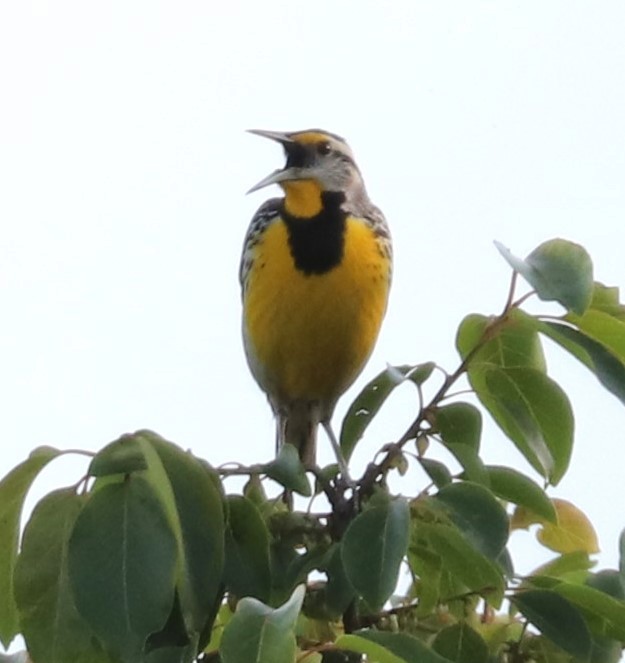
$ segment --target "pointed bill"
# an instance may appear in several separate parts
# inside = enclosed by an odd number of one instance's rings
[[[249,194],[272,184],[277,184],[287,180],[294,179],[290,168],[284,170],[277,170],[264,178],[252,187],[245,193]]]
[[[254,129],[251,129],[246,132],[276,141],[282,144],[295,142],[290,138],[288,133],[274,131]]]
[[[295,174],[291,168],[280,169],[275,171],[263,179],[247,191],[248,194],[270,185],[279,183],[287,180],[294,179]],[[285,132],[281,132],[265,130],[252,129],[247,132],[276,141],[285,146],[294,143],[293,139]]]

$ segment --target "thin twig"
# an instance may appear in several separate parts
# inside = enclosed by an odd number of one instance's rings
[[[531,297],[536,294],[536,291],[532,290],[519,298],[512,303],[510,308],[517,308],[521,306],[525,301]]]
[[[388,472],[393,466],[393,460],[397,453],[408,441],[417,437],[429,415],[447,396],[447,392],[468,369],[470,363],[476,355],[491,338],[494,332],[506,319],[511,309],[515,307],[533,293],[529,293],[515,303],[514,297],[517,275],[513,272],[507,299],[502,313],[489,324],[476,344],[467,354],[454,372],[447,375],[442,384],[430,401],[425,407],[421,407],[417,416],[401,437],[393,445],[388,445],[385,457],[378,463],[370,463],[358,483],[358,492],[360,496],[370,494],[377,480]]]
[[[513,305],[514,295],[516,288],[518,274],[516,270],[513,270],[511,278],[511,281],[506,302],[502,315],[504,315],[510,310]]]
[[[224,466],[219,466],[216,470],[218,474],[224,477],[234,476],[249,475],[248,476],[266,474],[266,469],[264,465],[256,464],[255,465],[249,466],[237,465],[236,467],[228,468]]]

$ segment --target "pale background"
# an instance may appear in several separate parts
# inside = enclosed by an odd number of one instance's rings
[[[242,238],[253,211],[273,190],[245,196],[243,192],[283,162],[279,146],[243,132],[247,128],[290,130],[321,127],[346,136],[354,150],[374,201],[384,210],[392,227],[396,253],[395,281],[387,318],[378,346],[357,388],[389,363],[436,361],[451,371],[458,363],[453,340],[458,323],[467,312],[497,313],[505,300],[510,271],[491,243],[496,238],[522,256],[546,239],[561,236],[584,244],[595,261],[597,279],[625,287],[625,4],[619,1],[381,2],[350,1],[114,2],[4,0],[0,11],[0,476],[40,444],[96,449],[125,432],[146,426],[217,464],[234,459],[247,463],[268,461],[273,452],[273,424],[267,404],[248,373],[240,340],[240,300],[237,272]],[[570,394],[577,414],[577,440],[570,473],[553,494],[575,502],[595,523],[602,547],[600,566],[616,566],[618,534],[625,525],[623,466],[625,458],[625,408],[572,360],[555,350],[548,355],[553,375]],[[355,471],[379,445],[402,433],[412,416],[413,395],[408,389],[393,399],[356,456]],[[510,463],[531,474],[529,467],[494,428],[489,427],[483,446],[486,462]],[[77,481],[85,465],[62,460],[52,464],[36,487],[36,494]],[[548,557],[528,535],[513,535],[520,571],[527,571]],[[354,390],[341,401],[335,422],[337,426]],[[322,437],[321,461],[332,457]]]

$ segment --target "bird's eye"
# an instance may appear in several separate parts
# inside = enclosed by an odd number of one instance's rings
[[[317,145],[317,150],[318,154],[323,155],[328,155],[332,151],[332,147],[330,143],[326,141],[327,142],[322,142]]]

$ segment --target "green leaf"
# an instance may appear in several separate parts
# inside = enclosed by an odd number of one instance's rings
[[[495,562],[506,545],[509,531],[509,521],[505,510],[489,490],[480,485],[464,482],[448,485],[440,490],[432,499],[432,503],[439,503],[443,505],[449,517],[472,545],[484,555]]]
[[[591,300],[590,308],[602,311],[613,317],[621,320],[625,320],[625,307],[620,301],[619,287],[609,287],[599,282],[594,283],[592,302]]]
[[[454,525],[439,522],[431,523],[419,521],[416,526],[420,536],[426,540],[430,548],[442,558],[442,571],[447,571],[461,582],[467,589],[488,597],[490,604],[498,608],[503,598],[504,584],[503,576],[498,565],[489,559],[476,549]]]
[[[470,353],[474,351],[480,342],[487,342],[485,335],[488,330],[489,334],[495,318],[491,317],[490,318],[480,314],[469,314],[462,320],[457,332],[456,339],[456,347],[462,359],[465,359]]]
[[[393,633],[368,630],[362,630],[352,634],[340,636],[335,643],[338,648],[349,651],[364,654],[377,663],[436,663],[449,663],[448,659],[442,657],[421,641],[406,633]]]
[[[147,435],[148,431],[138,431],[133,436],[141,448],[148,467],[147,471],[142,472],[139,476],[147,481],[154,492],[164,511],[165,515],[178,543],[179,554],[182,554],[182,529],[173,488],[167,472],[156,448]],[[103,479],[98,479],[94,485],[94,492],[97,492],[98,485]],[[119,474],[115,479],[119,482]],[[155,436],[155,433],[150,433]]]
[[[541,331],[573,355],[592,371],[603,386],[625,404],[625,364],[603,345],[587,335],[571,327],[562,324],[547,321],[542,323]]]
[[[618,571],[610,569],[606,569],[589,575],[586,580],[587,585],[608,595],[620,601],[625,601],[625,589],[621,583],[620,575]]]
[[[342,550],[340,544],[334,544],[334,548],[331,553],[325,570],[328,578],[325,597],[327,610],[334,619],[339,619],[345,612],[356,595],[354,590],[346,575],[342,559]]]
[[[558,578],[572,574],[584,573],[595,564],[589,557],[585,551],[578,551],[563,554],[538,567],[529,575],[534,576],[546,576],[554,578]]]
[[[406,379],[419,386],[429,379],[436,367],[435,362],[426,362],[415,366],[406,374]]]
[[[545,301],[557,301],[568,310],[583,314],[590,304],[593,292],[593,266],[589,255],[582,246],[562,239],[553,239],[542,244],[529,254],[524,261],[514,256],[509,250],[499,243],[495,243],[499,251],[512,267],[523,276],[534,289],[540,298]]]
[[[433,362],[414,366],[389,366],[371,381],[367,384],[350,406],[343,421],[340,436],[340,445],[344,458],[348,461],[356,445],[363,435],[366,429],[392,391],[400,384],[407,380],[420,384],[430,376],[434,368]]]
[[[452,476],[450,471],[442,462],[431,459],[423,458],[419,457],[418,460],[421,465],[432,481],[437,488],[440,488],[452,482]]]
[[[458,623],[445,628],[437,633],[432,643],[432,649],[447,660],[457,663],[488,663],[489,659],[489,652],[487,644],[481,636],[466,623]]]
[[[94,637],[93,632],[79,615],[75,607],[69,584],[67,562],[67,547],[70,533],[85,500],[83,496],[76,495],[73,489],[61,489],[48,494],[37,504],[25,529],[21,550],[15,570],[15,596],[20,615],[20,627],[33,660],[49,663],[96,663],[110,660]]]
[[[227,590],[240,597],[249,596],[268,602],[271,588],[271,580],[269,550],[269,532],[256,506],[247,498],[235,495],[227,496],[228,516],[226,532],[226,550],[224,574],[224,580]]]
[[[7,648],[18,631],[18,615],[13,593],[13,576],[17,555],[20,521],[24,501],[28,490],[40,471],[61,452],[50,447],[41,447],[33,451],[27,459],[18,465],[5,476],[0,483],[0,598],[0,642]]]
[[[543,489],[532,480],[514,469],[502,466],[486,466],[492,492],[500,498],[508,502],[523,506],[550,522],[557,522],[557,517],[553,504]]]
[[[234,614],[235,606],[230,602],[222,602],[219,607],[216,620],[211,631],[209,640],[203,648],[203,652],[208,653],[208,661],[211,661],[211,656],[215,657],[220,645],[224,630]],[[219,659],[212,662],[219,663]]]
[[[251,501],[260,509],[266,507],[268,500],[267,495],[263,486],[260,476],[256,474],[251,474],[244,486],[242,491],[243,495]]]
[[[545,374],[530,368],[488,368],[481,374],[471,375],[471,381],[479,398],[500,427],[513,442],[534,468],[555,484],[562,478],[569,464],[573,441],[573,415],[570,403],[566,395],[558,385]]]
[[[580,661],[589,661],[592,643],[588,627],[579,610],[559,594],[550,590],[539,589],[519,592],[510,599],[526,618],[550,640]]]
[[[591,663],[618,663],[621,661],[622,647],[621,643],[613,639],[596,636],[592,638]]]
[[[383,505],[371,508],[358,515],[351,523],[346,531],[342,541],[342,558],[347,576],[353,586],[372,611],[378,611],[396,588],[400,564],[408,548],[410,519],[408,505],[405,499],[397,498]]]
[[[593,525],[585,514],[573,504],[560,498],[555,498],[551,501],[557,513],[557,523],[542,521],[542,528],[537,531],[537,539],[545,546],[559,553],[565,553],[579,551],[584,551],[589,554],[599,552],[598,540]]]
[[[589,586],[562,581],[553,588],[553,590],[573,604],[585,615],[587,623],[596,635],[605,636],[625,642],[625,602],[612,597],[604,592]]]
[[[145,645],[146,656],[142,663],[155,663],[163,660],[167,663],[165,653],[169,653],[171,662],[183,660],[191,662],[198,653],[198,635],[193,633],[191,639],[185,625],[178,595],[176,593],[171,611],[166,623],[160,631],[150,634]]]
[[[577,326],[579,330],[605,347],[622,362],[625,363],[625,321],[619,320],[604,312],[590,309],[582,316],[570,314],[565,318]]]
[[[190,647],[200,648],[204,643],[202,638],[210,636],[210,627],[214,619],[223,590],[221,583],[224,541],[223,490],[218,476],[206,461],[196,458],[152,431],[141,430],[129,436],[139,447],[147,464],[147,470],[140,474],[149,484],[162,507],[177,543],[176,587],[180,602],[180,609],[184,623],[182,629],[191,641]],[[197,518],[198,505],[202,507],[205,517]],[[102,479],[98,479],[93,487],[96,492]]]
[[[534,635],[528,632],[524,639],[522,649],[525,660],[532,661],[538,661],[546,663],[577,663],[580,659],[572,657],[546,637]],[[588,662],[593,663],[620,663],[622,650],[621,644],[615,640],[591,635],[591,648]]]
[[[180,564],[178,586],[182,615],[189,631],[197,633],[204,629],[213,614],[215,604],[221,594],[221,586],[224,563],[224,540],[225,534],[224,509],[220,495],[210,475],[212,471],[191,454],[184,451],[174,444],[149,431],[137,433],[156,450],[172,489],[180,528],[177,534]]]
[[[542,635],[535,635],[531,629],[523,633],[521,649],[521,657],[530,663],[582,663],[576,658],[571,657],[568,653],[560,648],[550,639]],[[518,635],[516,639],[522,639]]]
[[[312,492],[310,484],[306,476],[305,468],[301,462],[297,449],[292,444],[284,444],[280,449],[277,457],[271,462],[266,464],[263,468],[268,477],[279,483],[287,489],[294,491],[306,497],[312,496]]]
[[[300,612],[305,593],[305,586],[301,585],[296,588],[288,601],[277,609],[273,609],[254,598],[245,598],[239,601],[236,612],[224,630],[219,653],[222,663],[294,663],[296,654],[295,625]]]
[[[147,463],[140,445],[135,435],[128,434],[123,436],[107,445],[97,453],[89,465],[88,474],[91,476],[98,477],[119,474],[128,474],[132,472],[143,470],[147,468]]]
[[[418,544],[409,546],[408,555],[408,562],[413,573],[417,578],[412,590],[419,600],[416,610],[417,617],[424,617],[428,615],[435,609],[439,602],[441,587],[441,558],[426,547]]]
[[[488,485],[488,476],[478,451],[469,445],[461,443],[448,443],[446,446],[463,468],[464,472],[463,478],[484,485]]]
[[[193,663],[196,659],[191,646],[185,647],[163,647],[151,651],[143,658],[141,663]]]
[[[462,444],[467,445],[475,451],[479,450],[482,427],[482,420],[480,411],[475,407],[467,403],[459,402],[437,408],[434,412],[434,418],[433,425],[438,431],[446,444]]]
[[[309,552],[300,553],[295,549],[292,541],[282,541],[273,544],[270,548],[271,556],[272,584],[270,601],[272,605],[279,603],[289,597],[294,587],[307,581],[308,576],[313,569],[318,569],[323,565],[327,549],[323,546],[313,546]],[[292,554],[287,553],[289,548]]]
[[[76,605],[81,615],[110,650],[125,661],[139,661],[147,636],[162,629],[168,619],[174,599],[174,587],[177,562],[177,542],[162,505],[151,485],[143,477],[132,476],[121,483],[111,483],[92,494],[79,515],[69,542],[69,576]]]
[[[474,353],[469,364],[469,372],[475,366],[491,365],[509,368],[531,368],[544,373],[547,369],[540,337],[537,332],[538,324],[535,318],[518,309],[512,309],[504,319],[474,314],[465,317],[458,330],[456,341],[457,348],[462,358],[466,359],[470,353]]]
[[[286,601],[291,594],[294,587],[306,580],[298,575],[292,576],[292,570],[299,562],[300,555],[296,548],[296,543],[291,539],[278,536],[272,531],[272,536],[270,540],[270,553],[271,579],[272,583],[270,600],[273,605]]]
[[[515,576],[514,565],[512,558],[509,551],[507,547],[502,550],[496,561],[502,572],[506,578],[511,579]]]

